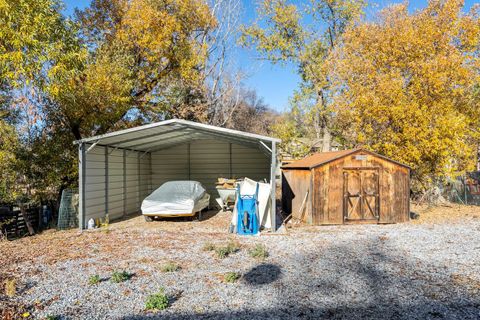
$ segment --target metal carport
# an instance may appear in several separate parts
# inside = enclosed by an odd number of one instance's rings
[[[79,147],[79,225],[81,229],[86,228],[87,221],[91,218],[99,218],[109,214],[110,219],[117,219],[131,213],[139,212],[142,200],[155,189],[168,180],[196,180],[201,182],[214,199],[216,196],[214,183],[217,177],[241,177],[246,176],[256,180],[269,179],[272,187],[270,208],[271,212],[271,227],[275,230],[276,205],[275,200],[275,177],[277,164],[276,145],[280,140],[275,138],[177,119],[173,119],[74,141]]]

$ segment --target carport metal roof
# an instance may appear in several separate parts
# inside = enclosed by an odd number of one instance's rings
[[[94,145],[107,146],[144,152],[153,152],[176,145],[202,139],[216,139],[254,146],[270,149],[267,144],[279,143],[281,140],[265,136],[198,123],[180,119],[172,119],[114,132],[87,138],[75,141],[76,144],[82,144],[86,143]]]

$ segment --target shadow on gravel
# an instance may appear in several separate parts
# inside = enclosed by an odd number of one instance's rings
[[[275,281],[280,278],[281,274],[281,270],[279,266],[272,264],[260,264],[249,271],[243,275],[243,279],[247,284],[255,286],[269,284]]]
[[[385,246],[386,241],[376,241],[361,239],[355,247],[344,245],[334,245],[308,253],[301,256],[295,255],[284,261],[285,267],[272,264],[261,264],[244,274],[245,285],[250,285],[253,290],[264,290],[266,285],[272,285],[271,295],[262,295],[261,299],[268,301],[269,308],[260,309],[255,307],[260,296],[252,296],[251,309],[229,311],[227,305],[224,312],[215,312],[196,313],[190,310],[178,314],[168,309],[155,315],[138,314],[125,316],[123,320],[134,320],[147,318],[172,320],[187,319],[414,319],[480,319],[480,290],[464,282],[459,284],[449,274],[438,272],[438,266],[419,266],[417,261],[407,261],[408,255]],[[293,273],[286,272],[288,266]]]

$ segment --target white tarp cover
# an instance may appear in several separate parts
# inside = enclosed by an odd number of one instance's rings
[[[141,207],[142,215],[149,215],[178,216],[181,215],[192,215],[208,206],[210,197],[200,182],[194,181],[170,181],[163,184],[143,200]]]
[[[270,195],[271,185],[268,183],[258,182],[248,178],[245,178],[240,184],[240,193],[243,195],[252,195],[256,193],[256,188],[257,182],[259,185],[258,195],[259,207],[259,223],[261,227],[266,228],[271,228],[271,218],[270,220],[271,213],[269,209],[270,199]],[[231,225],[235,227],[234,229],[236,233],[237,215],[237,206],[235,205],[233,211]]]

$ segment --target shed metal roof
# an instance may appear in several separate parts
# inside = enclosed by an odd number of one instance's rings
[[[259,142],[278,143],[282,140],[265,136],[229,129],[199,123],[180,119],[172,119],[127,129],[74,141],[77,144],[87,143],[142,151],[154,151],[163,149],[175,145],[202,139],[219,139],[241,144],[253,145],[258,146]]]
[[[300,160],[293,162],[282,167],[282,169],[311,169],[328,163],[346,156],[362,151],[376,156],[405,167],[410,168],[409,166],[386,157],[376,153],[366,150],[362,148],[351,149],[345,150],[317,153]]]

